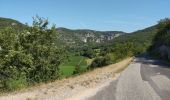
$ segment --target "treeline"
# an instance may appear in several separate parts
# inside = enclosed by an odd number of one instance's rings
[[[153,45],[148,49],[151,55],[157,58],[160,58],[166,60],[170,60],[170,19],[168,18],[166,18],[164,19],[160,21],[159,20],[158,28],[157,26],[158,31],[154,39],[153,40]]]
[[[81,47],[82,46],[78,47],[72,48],[69,50],[74,53],[78,56],[84,56],[89,58],[93,60],[90,66],[89,65],[89,69],[94,69],[92,68],[100,67],[118,62],[127,57],[130,57],[138,55],[143,53],[147,51],[148,48],[152,45],[152,41],[154,38],[158,30],[157,27],[159,25],[155,25],[148,28],[131,33],[120,36],[110,41],[109,41],[102,43],[93,45],[93,44],[85,46],[85,45]]]
[[[70,48],[69,51],[75,53],[75,55],[80,56],[84,56],[89,58],[93,60],[89,68],[90,69],[98,67],[100,67],[118,62],[119,61],[126,58],[126,57],[130,57],[138,55],[147,51],[148,47],[149,47],[152,45],[152,41],[155,36],[157,32],[157,25],[141,30],[131,33],[123,35],[113,39],[113,40],[105,42],[98,44],[92,44],[80,46],[76,46],[75,48]]]
[[[97,49],[96,48],[100,51],[96,58],[94,59],[90,67],[91,68],[100,67],[111,64],[115,63],[121,60],[127,58],[125,57],[130,57],[138,55],[143,53],[147,51],[148,48],[152,45],[152,41],[156,34],[157,30],[156,26],[158,25],[147,28],[143,30],[141,30],[118,37],[111,41],[106,43],[101,44],[93,48]]]
[[[13,25],[16,27],[11,26],[7,28],[3,28],[0,32],[0,90],[13,90],[36,84],[36,83],[52,81],[60,78],[61,73],[59,65],[63,64],[63,62],[67,59],[69,54],[76,56],[83,56],[88,58],[92,60],[92,62],[87,69],[92,69],[115,63],[120,61],[123,59],[141,54],[147,51],[149,47],[150,54],[166,58],[170,57],[169,49],[170,45],[170,23],[169,19],[161,20],[159,24],[148,28],[124,35],[118,37],[110,41],[105,42],[98,44],[92,44],[94,43],[89,44],[75,45],[71,47],[60,42],[62,38],[58,36],[55,26],[48,28],[48,21],[45,19],[39,17],[35,17],[32,26],[22,25],[24,28],[16,29],[17,26]],[[78,74],[82,72],[80,66],[76,64],[74,74]],[[160,51],[163,45],[163,53]],[[67,50],[69,53],[68,55]]]
[[[2,31],[7,27],[13,27],[11,28],[15,29],[16,32],[23,30],[25,27],[26,29],[26,25],[23,24],[18,21],[11,19],[5,18],[1,18],[0,16],[0,31]]]
[[[0,33],[0,87],[1,91],[8,90],[13,90],[35,84],[35,83],[52,81],[59,78],[60,75],[59,70],[59,66],[64,60],[66,56],[66,51],[60,46],[56,45],[56,41],[57,37],[56,30],[55,26],[54,26],[49,29],[47,26],[48,26],[48,21],[44,19],[39,17],[35,17],[33,21],[32,27],[28,27],[21,31],[16,32],[15,28],[10,27],[3,29]]]
[[[142,53],[145,52],[145,47],[136,46],[133,42],[128,42],[126,43],[122,43],[118,44],[120,43],[115,44],[112,46],[105,48],[101,49],[99,56],[94,59],[90,67],[92,68],[99,67],[100,67],[111,64],[121,61],[123,59],[128,58],[126,57],[131,57]]]

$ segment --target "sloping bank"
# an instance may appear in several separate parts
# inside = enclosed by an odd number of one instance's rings
[[[82,100],[87,98],[93,95],[102,89],[102,88],[107,86],[108,85],[119,76],[119,74],[122,70],[126,68],[126,66],[134,59],[132,58],[128,58],[118,63],[107,66],[102,68],[98,68],[94,70],[83,74],[75,77],[71,77],[66,79],[60,80],[58,80],[54,82],[46,84],[42,84],[42,85],[25,90],[15,93],[6,94],[6,95],[0,97],[0,100],[65,100],[63,99],[70,100]]]

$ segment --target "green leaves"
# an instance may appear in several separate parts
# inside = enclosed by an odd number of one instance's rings
[[[57,38],[56,34],[55,27],[52,27],[50,30],[47,26],[48,24],[48,20],[39,17],[35,17],[33,23],[33,25],[22,31],[18,32],[17,32],[12,28],[6,28],[4,31],[0,32],[0,48],[1,46],[0,55],[0,89],[7,89],[11,90],[19,88],[29,84],[40,82],[45,82],[54,80],[58,78],[59,78],[59,69],[58,67],[65,58],[66,57],[66,53],[64,49],[55,44]]]
[[[162,19],[159,23],[157,29],[158,27],[158,31],[154,39],[153,38],[153,42],[152,46],[150,46],[149,50],[151,55],[152,55],[157,58],[165,59],[166,60],[170,60],[170,55],[169,57],[170,53],[169,54],[170,49],[169,51],[170,45],[170,19],[168,18],[164,18],[166,19]]]

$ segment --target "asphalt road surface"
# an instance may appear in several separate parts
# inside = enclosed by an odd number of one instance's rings
[[[97,92],[97,94],[92,97],[88,98],[88,100],[170,100],[170,66],[165,64],[161,63],[161,61],[153,60],[146,58],[142,57],[144,58],[137,58],[130,64],[126,70],[122,72],[122,73],[118,79],[110,83],[110,85]]]

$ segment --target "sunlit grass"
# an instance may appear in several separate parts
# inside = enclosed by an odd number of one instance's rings
[[[80,56],[71,56],[69,59],[69,61],[65,63],[60,66],[60,70],[62,74],[63,77],[67,77],[73,75],[74,69],[75,71],[75,66],[78,65],[83,69],[81,70],[86,70],[87,66],[88,66],[87,62],[87,58]]]

